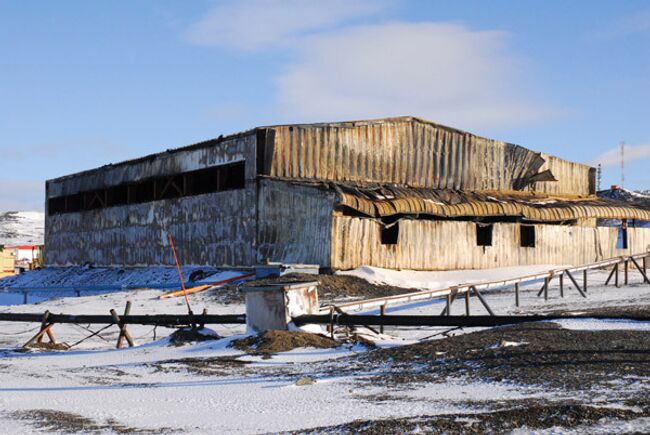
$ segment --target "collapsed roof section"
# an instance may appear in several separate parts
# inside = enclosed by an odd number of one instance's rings
[[[633,205],[620,201],[598,198],[592,195],[578,195],[573,197],[548,195],[529,192],[490,192],[462,191],[450,189],[430,189],[402,187],[394,185],[365,184],[359,185],[347,183],[317,182],[287,179],[283,181],[295,184],[316,186],[337,192],[337,204],[367,216],[380,218],[397,215],[425,215],[446,218],[479,217],[518,217],[533,221],[546,222],[557,222],[593,218],[650,220],[650,208]]]

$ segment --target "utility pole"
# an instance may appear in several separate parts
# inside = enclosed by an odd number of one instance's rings
[[[624,172],[625,164],[625,142],[621,140],[620,145],[620,153],[621,163],[620,161],[621,167],[621,188],[624,188],[625,184],[625,176]]]

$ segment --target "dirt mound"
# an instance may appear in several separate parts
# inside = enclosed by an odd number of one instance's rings
[[[574,330],[564,329],[553,323],[542,322],[497,328],[394,348],[377,350],[364,356],[366,362],[375,365],[390,364],[390,370],[381,375],[384,382],[400,384],[422,381],[442,381],[449,376],[489,381],[503,381],[521,384],[542,385],[560,388],[570,388],[578,391],[611,381],[612,377],[628,378],[636,376],[646,376],[650,368],[650,354],[647,350],[647,331],[621,330]],[[428,370],[422,370],[422,365],[428,366]]]
[[[246,286],[275,284],[281,282],[292,282],[319,281],[320,283],[318,290],[319,294],[319,299],[321,303],[328,303],[343,299],[347,299],[351,298],[362,299],[395,295],[415,291],[415,289],[406,288],[384,285],[373,284],[359,277],[344,275],[318,275],[294,273],[281,276],[256,280],[246,282]],[[243,295],[238,289],[238,285],[229,285],[213,290],[220,303],[243,303],[244,299]]]
[[[332,339],[322,335],[299,331],[270,330],[258,335],[245,338],[233,341],[231,346],[253,355],[269,355],[282,352],[286,352],[298,348],[310,347],[319,348],[334,348],[340,346],[340,343]]]
[[[211,340],[217,340],[222,338],[212,330],[204,328],[203,329],[185,328],[174,331],[170,336],[170,344],[174,346],[181,346],[185,344]]]
[[[602,423],[606,421],[621,423],[645,416],[645,413],[632,409],[620,409],[596,406],[572,402],[552,403],[522,402],[505,403],[509,409],[493,410],[489,412],[473,412],[376,420],[356,420],[350,423],[335,426],[314,428],[296,432],[308,434],[316,433],[327,434],[353,433],[374,435],[404,433],[442,433],[449,434],[508,433],[514,430],[529,431],[548,428],[563,429],[576,428],[582,425]]]

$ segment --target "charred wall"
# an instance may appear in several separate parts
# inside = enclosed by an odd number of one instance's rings
[[[333,192],[325,189],[266,179],[261,179],[259,183],[258,206],[258,235],[257,258],[260,263],[268,259],[272,261],[290,263],[317,264],[323,267],[329,267],[331,252],[331,224],[335,197]]]
[[[255,135],[251,134],[177,151],[170,152],[48,181],[46,188],[48,200],[54,198],[143,180],[245,161],[245,178],[243,187],[223,191],[116,206],[109,206],[85,211],[54,214],[46,211],[45,249],[45,263],[50,266],[77,265],[87,263],[104,266],[171,265],[173,261],[166,237],[167,232],[172,233],[181,262],[186,264],[209,265],[249,265],[255,262],[254,246],[255,240],[256,195],[255,166]]]

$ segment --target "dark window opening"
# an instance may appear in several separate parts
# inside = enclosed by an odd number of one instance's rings
[[[245,188],[245,162],[242,161],[179,174],[145,179],[134,183],[124,183],[104,189],[85,191],[75,194],[56,197],[48,199],[48,215],[98,209],[107,207],[148,202],[156,200],[176,198]]]
[[[55,214],[57,214],[65,212],[65,197],[56,197],[48,200],[48,212],[50,215]]]
[[[77,212],[83,210],[83,194],[79,193],[64,197],[65,203],[66,203],[65,208],[66,212]]]
[[[155,197],[155,179],[149,179],[133,184],[131,187],[132,196],[131,201],[133,203],[141,203],[146,202],[153,201]]]
[[[391,223],[384,222],[384,224],[381,228],[381,232],[380,237],[382,245],[394,245],[398,243],[399,235],[399,221],[395,221]]]
[[[220,176],[219,190],[231,190],[243,188],[245,187],[245,168],[243,163],[239,164],[227,165],[222,168]]]
[[[617,239],[617,249],[628,249],[628,234],[626,222],[623,222],[622,226],[618,228]]]
[[[476,240],[477,246],[492,246],[492,241],[493,225],[489,224],[490,225],[480,224],[476,224]]]
[[[177,175],[170,177],[156,180],[156,199],[171,199],[180,197],[184,195],[184,175]]]
[[[535,227],[528,225],[520,225],[520,247],[535,247]]]
[[[129,186],[124,184],[125,185],[120,185],[111,187],[107,189],[107,206],[111,206],[122,205],[128,204],[129,200]]]

